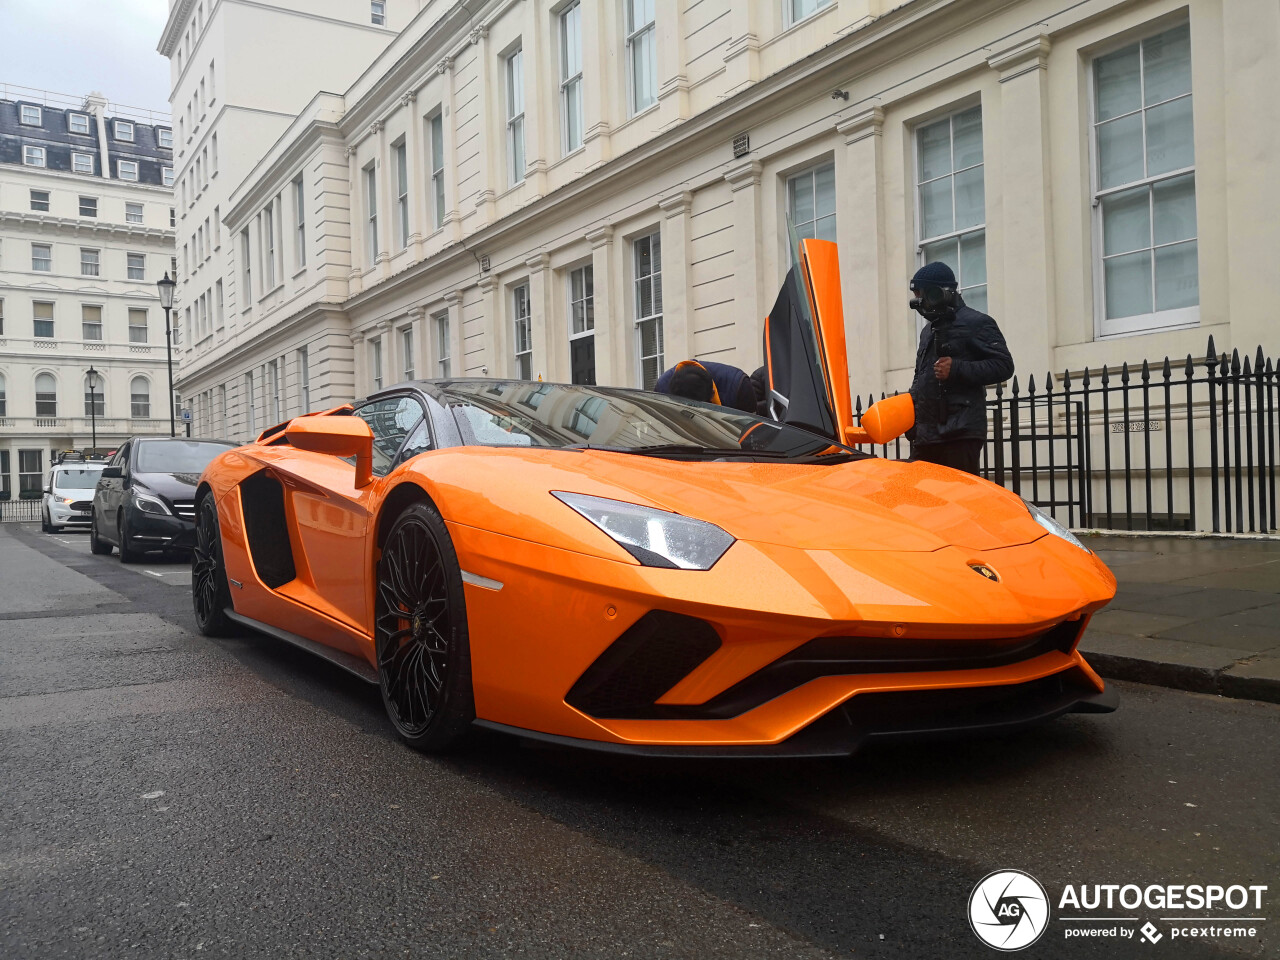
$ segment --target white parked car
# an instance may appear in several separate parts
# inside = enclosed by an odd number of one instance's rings
[[[105,464],[97,462],[72,462],[54,466],[45,485],[42,502],[42,530],[47,533],[58,532],[64,527],[89,528],[95,487]]]

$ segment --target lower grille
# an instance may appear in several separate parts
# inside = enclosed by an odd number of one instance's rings
[[[638,620],[605,650],[582,675],[565,697],[567,703],[591,716],[619,718],[647,716],[654,708],[654,702],[720,648],[720,637],[711,625],[699,619],[663,611],[650,611]]]
[[[70,509],[78,512],[87,513],[91,512],[92,505],[92,501],[77,501],[70,504]]]
[[[634,690],[628,698],[592,698],[590,708],[568,701],[594,717],[640,719],[727,719],[736,717],[819,677],[893,673],[911,673],[992,668],[1023,662],[1053,651],[1069,653],[1076,645],[1084,620],[1064,621],[1039,634],[1024,638],[950,641],[923,639],[890,641],[882,638],[860,637],[821,637],[807,642],[707,701],[697,705],[664,705],[655,702],[675,684],[674,680],[642,704]],[[632,665],[625,662],[615,666],[611,682],[616,688],[622,684]],[[612,650],[613,646],[591,667],[590,674]]]

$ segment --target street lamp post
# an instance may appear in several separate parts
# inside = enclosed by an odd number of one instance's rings
[[[92,437],[92,442],[91,455],[96,455],[96,391],[98,372],[91,366],[87,372],[87,376],[90,393],[90,406]]]
[[[165,314],[165,330],[167,357],[170,413],[171,427],[171,437],[176,436],[176,418],[174,402],[172,344],[170,317],[176,284],[166,271],[162,280],[158,281],[156,285],[159,293],[160,302]]]

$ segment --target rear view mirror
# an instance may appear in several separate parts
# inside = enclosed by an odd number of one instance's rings
[[[340,457],[356,457],[355,487],[367,486],[372,481],[372,449],[373,435],[369,426],[363,419],[353,416],[312,415],[291,420],[285,430],[285,436],[288,442],[297,449]]]
[[[914,404],[908,392],[883,399],[870,407],[862,416],[861,425],[846,429],[846,441],[852,443],[885,444],[901,436],[914,425]]]
[[[119,466],[106,466],[101,472],[100,479],[117,479],[122,478],[122,468]]]

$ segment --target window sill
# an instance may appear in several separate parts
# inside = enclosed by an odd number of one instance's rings
[[[1161,333],[1194,328],[1200,325],[1200,307],[1196,306],[1140,315],[1110,321],[1104,320],[1096,335],[1096,340],[1106,340]],[[1111,326],[1110,330],[1106,329],[1107,324]]]

